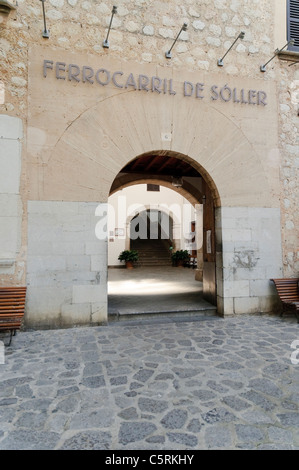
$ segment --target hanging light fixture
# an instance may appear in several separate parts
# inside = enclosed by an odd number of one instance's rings
[[[244,39],[245,35],[245,32],[242,31],[238,36],[230,47],[221,59],[217,60],[219,61],[217,62],[218,66],[222,67],[224,64],[223,65],[223,60],[234,45],[238,40],[239,39]]]
[[[106,38],[103,43],[103,47],[105,48],[109,48],[109,43],[108,39],[112,23],[114,14],[117,13],[117,6],[113,6],[112,13],[108,30]]]
[[[276,49],[275,53],[274,54],[272,58],[267,61],[264,65],[260,66],[260,71],[262,72],[266,72],[266,67],[268,64],[270,62],[280,53],[289,45],[294,45],[295,41],[296,40],[292,39],[291,40],[287,42],[287,43],[284,47],[279,50],[280,49]]]
[[[172,186],[177,187],[182,187],[183,185],[183,181],[182,177],[178,176],[172,176]]]
[[[40,0],[42,3],[43,14],[44,26],[44,30],[42,34],[43,37],[45,38],[49,38],[50,34],[49,35],[49,30],[47,30],[46,22],[45,9],[44,4],[45,0]]]
[[[188,27],[187,23],[184,23],[178,34],[173,43],[170,49],[165,53],[165,57],[169,59],[172,58],[171,51],[176,42],[182,31],[186,31],[187,29],[187,25]]]

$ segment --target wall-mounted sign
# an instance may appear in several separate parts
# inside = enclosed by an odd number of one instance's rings
[[[50,75],[54,76],[57,80],[61,80],[98,86],[104,86],[111,85],[120,89],[126,89],[156,93],[164,95],[175,95],[179,93],[186,97],[191,97],[200,100],[208,99],[215,101],[232,102],[238,104],[243,104],[263,106],[267,106],[267,95],[265,91],[253,89],[238,88],[227,84],[223,85],[218,85],[206,86],[205,83],[197,82],[183,81],[179,88],[175,89],[174,83],[173,79],[164,78],[142,74],[125,73],[121,71],[110,71],[104,68],[100,68],[96,70],[89,66],[80,66],[76,64],[68,64],[64,62],[55,62],[51,60],[43,60],[43,75],[45,79]]]
[[[212,253],[211,236],[211,230],[207,230],[206,233],[206,250],[207,254],[211,254]]]

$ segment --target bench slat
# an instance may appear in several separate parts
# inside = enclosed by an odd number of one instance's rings
[[[14,310],[0,310],[0,320],[3,317],[9,317],[9,316],[13,317],[15,315],[23,315],[23,309]]]
[[[10,299],[15,300],[21,299],[25,299],[26,295],[25,294],[21,294],[17,295],[19,294],[14,295],[8,294],[4,293],[6,294],[0,294],[0,300]]]
[[[21,286],[13,286],[9,287],[10,286],[6,287],[0,287],[0,291],[13,291],[17,292],[17,291],[21,292],[22,291],[26,291],[27,289],[27,287]]]
[[[11,302],[15,303],[19,302],[23,302],[25,301],[25,297],[21,296],[23,297],[13,297],[15,298],[7,297],[0,297],[0,303]]]
[[[25,302],[16,303],[14,304],[6,302],[7,303],[0,303],[0,309],[13,308],[24,308],[25,304]]]
[[[6,319],[6,321],[0,321],[0,326],[14,324],[19,324],[22,320],[23,317],[18,317],[20,318],[10,319]]]
[[[22,319],[23,315],[20,313],[13,315],[9,314],[1,315],[0,322],[0,323],[6,321],[15,321],[21,319]]]
[[[282,306],[281,317],[284,312],[290,311],[294,311],[297,317],[299,324],[299,278],[294,278],[276,279],[274,278],[270,280],[275,284],[275,286]]]
[[[20,329],[24,315],[26,296],[27,287],[0,287],[0,330],[7,330],[11,332],[10,340],[9,345],[11,342],[12,334],[18,329]]]
[[[3,308],[7,306],[16,306],[16,307],[20,306],[24,306],[25,304],[25,300],[20,301],[16,302],[13,303],[7,300],[5,302],[1,302],[0,300],[0,307],[4,307]]]

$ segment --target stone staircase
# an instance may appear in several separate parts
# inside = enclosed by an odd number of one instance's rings
[[[168,240],[154,239],[156,240],[146,239],[144,240],[139,239],[131,241],[131,249],[138,251],[139,255],[139,260],[138,264],[143,267],[150,266],[170,266],[172,265],[170,253],[169,248],[170,244]]]

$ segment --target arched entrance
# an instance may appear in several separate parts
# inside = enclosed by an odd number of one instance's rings
[[[220,201],[217,189],[211,178],[207,175],[206,171],[186,156],[168,151],[156,151],[141,155],[128,163],[117,175],[111,187],[111,195],[121,189],[142,183],[161,185],[170,188],[185,197],[194,206],[200,207],[202,211],[202,224],[197,227],[190,224],[190,232],[194,232],[194,238],[199,235],[203,242],[201,251],[195,253],[191,246],[190,255],[196,258],[197,265],[201,272],[199,276],[203,283],[203,298],[217,306],[216,252],[215,209]],[[131,244],[126,248],[136,249],[141,247],[146,242],[150,248],[149,238],[152,243],[152,250],[156,249],[157,240],[161,240],[163,232],[161,228],[161,211],[141,211],[131,220],[130,233]],[[167,234],[165,238],[169,248],[173,241]],[[218,243],[218,258],[221,258],[221,243]],[[179,248],[185,248],[184,244],[180,244]],[[201,234],[196,234],[196,230],[200,230]],[[169,235],[169,224],[166,231]],[[156,239],[155,246],[152,239]],[[181,221],[183,216],[179,215]]]

